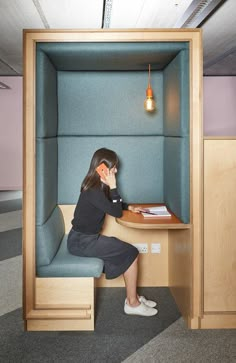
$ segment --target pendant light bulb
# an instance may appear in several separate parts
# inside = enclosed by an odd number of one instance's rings
[[[153,91],[151,87],[150,78],[150,63],[149,65],[148,82],[148,88],[146,90],[146,98],[144,102],[144,106],[145,110],[149,112],[153,112],[154,111],[156,106],[153,97]]]

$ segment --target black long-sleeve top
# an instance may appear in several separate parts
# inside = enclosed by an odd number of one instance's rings
[[[99,189],[88,189],[87,191],[81,192],[78,202],[75,209],[74,216],[72,223],[72,228],[76,231],[87,234],[94,234],[99,233],[103,225],[106,214],[116,217],[122,217],[122,209],[128,209],[128,205],[122,202],[122,200],[116,188],[110,190],[110,200],[108,199],[103,191]]]

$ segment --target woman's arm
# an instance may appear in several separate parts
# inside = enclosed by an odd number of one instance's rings
[[[116,178],[114,169],[110,169],[105,175],[105,172],[103,177],[101,177],[101,181],[103,182],[110,187],[111,196],[112,198],[112,194],[116,199],[117,200],[112,202],[117,202],[120,198],[120,202],[122,202],[122,200],[119,195],[116,188]],[[127,203],[122,203],[121,206],[122,209],[131,211],[135,213],[140,213],[145,210],[142,208],[138,206],[135,207],[131,205],[125,204]],[[117,192],[117,198],[115,195]]]
[[[97,208],[103,211],[103,212],[115,217],[121,217],[122,215],[122,200],[116,188],[110,190],[110,194],[111,200],[108,199],[103,191],[98,189],[95,189],[88,191],[88,197],[91,204],[92,204]]]

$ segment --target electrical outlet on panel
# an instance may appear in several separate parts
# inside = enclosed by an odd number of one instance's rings
[[[161,253],[161,244],[159,243],[152,243],[151,246],[151,253],[156,254],[154,253],[158,254]]]
[[[135,243],[137,244],[132,244],[138,249],[139,253],[148,253],[148,244],[146,243]]]

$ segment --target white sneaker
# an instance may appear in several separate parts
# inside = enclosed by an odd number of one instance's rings
[[[144,296],[139,296],[139,301],[144,303],[146,306],[151,307],[152,307],[152,308],[156,306],[157,304],[156,302],[151,300],[147,300]]]
[[[129,305],[128,304],[126,299],[125,301],[124,308],[124,312],[129,315],[136,315],[149,317],[147,316],[153,316],[157,314],[158,312],[158,310],[154,308],[150,307],[149,307],[142,302],[141,301],[140,305],[133,307]]]

